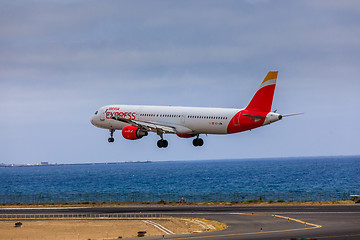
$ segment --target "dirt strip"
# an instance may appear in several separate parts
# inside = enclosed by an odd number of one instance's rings
[[[142,220],[90,220],[85,220],[4,220],[0,221],[0,240],[36,240],[41,239],[48,240],[94,240],[126,238],[137,237],[139,231],[145,231],[147,236],[163,235],[165,233],[152,225],[147,223]],[[176,234],[182,234],[207,231],[221,230],[226,228],[226,225],[214,221],[210,221],[203,219],[183,219],[170,217],[162,219],[150,220],[157,223]],[[15,227],[16,222],[22,222],[22,227]]]

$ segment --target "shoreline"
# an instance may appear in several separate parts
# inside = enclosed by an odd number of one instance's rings
[[[342,201],[327,201],[295,202],[272,202],[258,201],[240,202],[236,203],[224,202],[212,202],[192,203],[194,202],[183,203],[165,202],[153,203],[143,202],[145,203],[138,202],[134,203],[134,202],[108,203],[33,203],[35,204],[28,203],[4,204],[0,204],[0,208],[27,208],[31,207],[33,208],[40,207],[38,208],[55,207],[134,207],[149,206],[158,207],[165,206],[169,207],[174,206],[211,206],[278,206],[285,205],[283,206],[296,205],[355,205],[360,203],[358,200],[357,202],[350,200],[346,200]]]

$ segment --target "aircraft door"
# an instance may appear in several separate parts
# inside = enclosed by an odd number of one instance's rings
[[[144,112],[143,111],[143,107],[140,107],[135,109],[136,110],[135,117],[134,121],[135,120],[140,120],[140,113]]]
[[[184,124],[185,123],[186,113],[182,113],[181,116],[181,123]]]
[[[241,113],[240,112],[236,114],[234,118],[234,121],[233,125],[236,126],[240,126],[240,121]]]
[[[106,110],[102,110],[104,111],[101,111],[100,116],[100,120],[103,121],[105,120],[106,112]]]

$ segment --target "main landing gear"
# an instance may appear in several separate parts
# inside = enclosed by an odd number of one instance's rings
[[[110,143],[114,142],[113,133],[114,135],[115,130],[110,130],[110,138],[108,138],[108,142]]]
[[[197,136],[198,137],[193,140],[193,144],[195,147],[199,146],[203,146],[204,142],[203,139],[199,138],[198,134]]]
[[[163,139],[161,139],[157,142],[157,146],[160,148],[166,148],[168,145],[168,141]]]
[[[158,140],[157,145],[159,148],[166,148],[168,145],[168,141],[163,139],[163,131],[162,131],[158,129],[157,132],[157,133],[161,138],[162,139]]]

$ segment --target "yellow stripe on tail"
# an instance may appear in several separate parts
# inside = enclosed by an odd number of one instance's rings
[[[267,81],[275,79],[277,79],[278,71],[269,71],[265,78],[264,79],[262,83],[262,84],[266,82]]]

